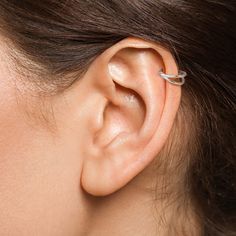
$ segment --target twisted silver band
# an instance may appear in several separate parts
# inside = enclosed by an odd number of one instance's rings
[[[162,78],[166,80],[170,83],[174,85],[182,86],[185,82],[185,78],[187,75],[188,74],[184,71],[179,71],[178,75],[166,74],[164,73],[162,69],[161,69],[159,73],[159,74]],[[176,81],[172,79],[180,79],[180,81]]]

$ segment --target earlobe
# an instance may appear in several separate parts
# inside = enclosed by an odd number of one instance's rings
[[[81,181],[82,186],[86,192],[96,196],[102,196],[110,194],[124,186],[150,163],[160,151],[164,145],[170,132],[172,126],[177,112],[180,100],[180,88],[167,83],[160,76],[158,72],[163,68],[173,74],[177,72],[177,66],[174,59],[170,53],[166,50],[153,43],[142,40],[131,38],[127,38],[108,49],[101,55],[97,59],[89,76],[97,80],[94,84],[99,92],[107,101],[102,113],[102,123],[98,130],[94,130],[91,134],[94,143],[86,151],[87,155],[84,159]],[[105,72],[99,74],[100,78],[97,78],[94,73],[96,69]]]

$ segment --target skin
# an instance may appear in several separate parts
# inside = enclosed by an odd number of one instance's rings
[[[164,200],[153,201],[154,186],[161,183],[153,163],[161,160],[159,154],[165,145],[171,132],[181,99],[181,87],[171,85],[160,78],[157,72],[163,67],[170,74],[176,74],[178,70],[176,63],[170,52],[159,45],[136,38],[127,38],[109,48],[91,64],[86,74],[63,92],[55,95],[37,96],[35,90],[25,82],[26,78],[15,71],[6,46],[4,40],[0,40],[0,176],[0,235],[23,236],[32,235],[57,236],[100,235],[104,236],[113,235],[167,235],[167,227],[174,215],[173,208],[163,208]],[[161,223],[160,219],[165,210],[166,224]]]

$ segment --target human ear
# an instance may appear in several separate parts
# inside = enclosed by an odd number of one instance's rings
[[[84,79],[90,81],[88,86],[97,94],[96,99],[96,106],[91,110],[88,108],[87,114],[89,122],[89,136],[91,141],[84,148],[84,153],[81,178],[81,184],[84,190],[90,194],[97,196],[104,196],[112,193],[118,190],[124,186],[152,162],[165,144],[172,128],[176,116],[180,101],[181,95],[181,87],[173,85],[169,83],[159,76],[159,72],[162,68],[167,74],[178,74],[178,68],[172,54],[166,49],[155,43],[140,39],[129,37],[117,43],[109,48],[94,60],[90,66]]]

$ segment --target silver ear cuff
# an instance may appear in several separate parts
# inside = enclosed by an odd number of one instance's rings
[[[188,74],[184,71],[179,71],[178,75],[166,74],[164,73],[162,69],[161,69],[159,73],[160,76],[164,79],[170,83],[174,85],[182,86],[185,82],[185,78],[187,75]],[[179,79],[179,81],[177,81],[174,79]]]

